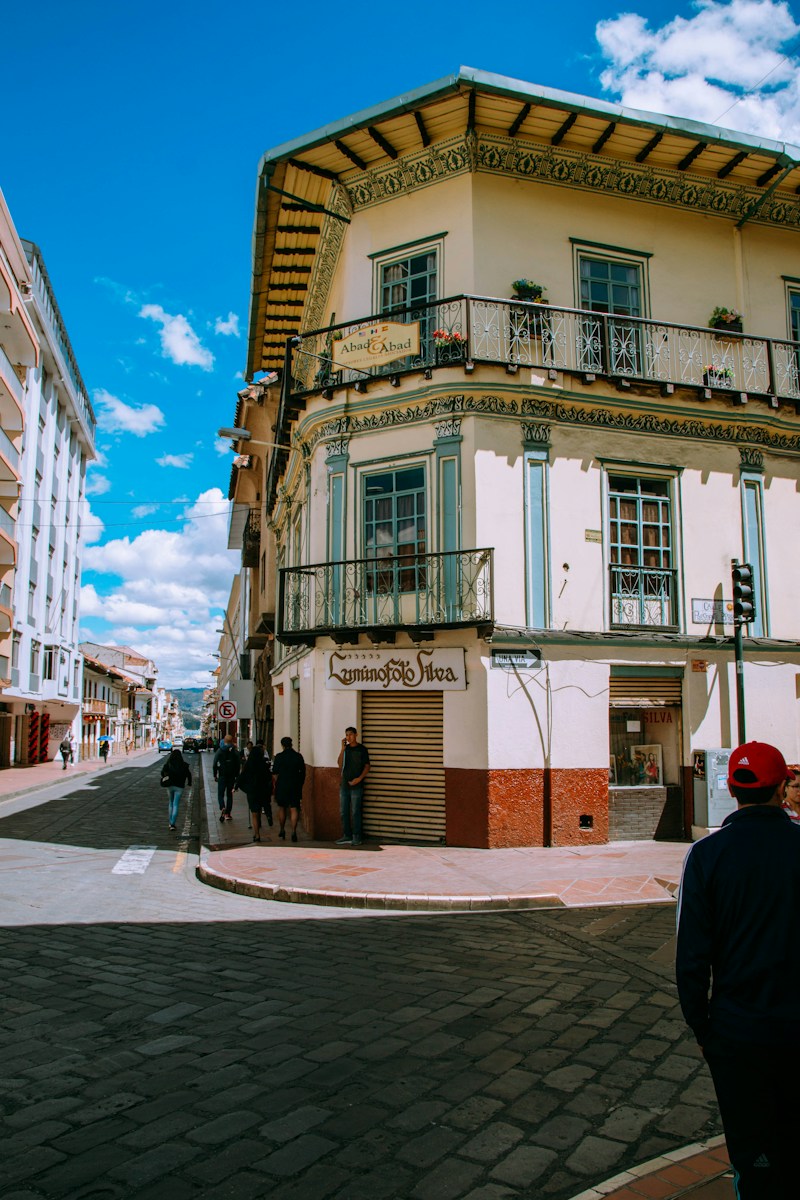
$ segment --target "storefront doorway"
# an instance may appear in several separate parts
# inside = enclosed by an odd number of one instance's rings
[[[682,679],[678,677],[644,678],[627,677],[619,679],[612,676],[610,691],[609,734],[609,840],[677,839],[683,837],[683,776],[681,760],[681,695]]]
[[[360,739],[370,752],[371,767],[365,791],[364,810],[364,832],[369,839],[443,844],[445,839],[445,777],[443,761],[443,694],[436,691],[399,692],[362,691]]]

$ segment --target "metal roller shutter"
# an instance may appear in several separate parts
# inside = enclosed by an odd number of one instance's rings
[[[610,678],[610,706],[618,707],[681,706],[683,678],[677,677],[651,678],[616,677]]]
[[[364,811],[364,829],[366,836],[386,840],[392,839],[441,844],[445,838],[445,779],[443,763],[443,693],[433,691],[410,693],[363,691],[361,697],[361,721],[360,738],[370,753],[371,767],[365,790]]]

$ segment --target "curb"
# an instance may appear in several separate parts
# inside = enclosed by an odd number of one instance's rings
[[[287,903],[299,903],[350,908],[401,911],[510,911],[540,908],[564,908],[564,903],[558,895],[514,896],[450,896],[419,894],[405,895],[338,891],[334,892],[275,884],[259,884],[220,874],[207,866],[201,854],[195,874],[201,882],[217,889],[252,897]]]
[[[724,1136],[720,1135],[664,1154],[620,1173],[572,1197],[571,1200],[614,1200],[617,1195],[623,1200],[633,1197],[641,1198],[659,1196],[667,1200],[691,1194],[695,1189],[726,1175],[730,1172]],[[676,1168],[696,1176],[694,1180],[678,1180]]]

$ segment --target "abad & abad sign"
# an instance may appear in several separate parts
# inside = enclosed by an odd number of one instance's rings
[[[390,651],[324,651],[325,671],[325,685],[327,689],[352,691],[358,690],[409,691],[442,690],[463,690],[467,687],[463,648],[441,648],[437,649],[402,649]]]

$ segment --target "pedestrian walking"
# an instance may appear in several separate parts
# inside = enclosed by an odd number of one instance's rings
[[[69,736],[65,736],[61,743],[59,748],[63,764],[63,770],[67,770],[67,764],[71,759],[71,748]]]
[[[305,763],[302,755],[293,749],[291,736],[280,739],[282,749],[275,757],[272,764],[272,771],[275,781],[275,798],[280,829],[277,837],[284,840],[286,836],[285,827],[288,809],[290,820],[292,843],[298,842],[297,828],[302,802],[302,793],[305,776]]]
[[[340,810],[342,833],[336,844],[359,846],[363,840],[362,816],[363,806],[364,782],[370,770],[370,759],[366,747],[358,741],[356,727],[347,727],[341,746],[338,761],[340,772]]]
[[[99,745],[99,754],[105,766],[106,765],[109,752],[109,742],[107,738],[102,740]]]
[[[70,764],[74,764],[77,760],[78,743],[74,733],[69,734],[70,758]]]
[[[241,757],[234,744],[233,735],[226,735],[220,745],[214,757],[213,764],[213,776],[218,785],[218,794],[219,818],[221,822],[232,820],[233,791],[241,769]]]
[[[734,1171],[734,1191],[741,1200],[792,1200],[797,1195],[794,1107],[800,1068],[800,831],[782,808],[789,771],[780,750],[766,743],[748,742],[735,749],[728,763],[728,786],[738,809],[727,817],[719,830],[693,845],[685,860],[679,895],[676,976],[681,1007],[708,1064],[717,1095],[729,1155]]]
[[[269,811],[269,824],[272,824],[271,815],[271,798],[272,780],[269,761],[265,755],[263,746],[257,745],[252,747],[236,782],[236,788],[243,790],[246,794],[253,832],[253,842],[261,841],[261,811]]]
[[[184,786],[192,783],[192,775],[188,765],[179,749],[173,749],[167,758],[161,771],[160,781],[162,786],[167,788],[168,796],[168,822],[170,831],[176,831],[180,800]]]

